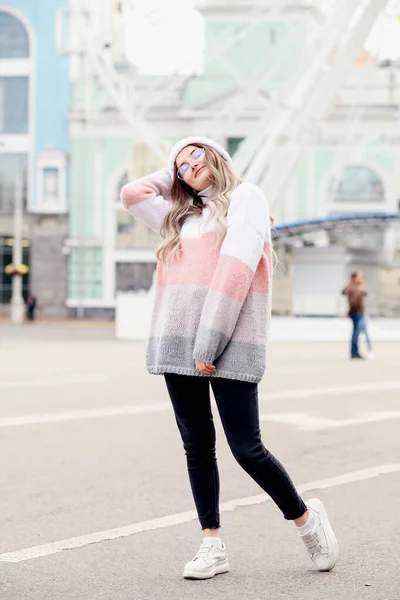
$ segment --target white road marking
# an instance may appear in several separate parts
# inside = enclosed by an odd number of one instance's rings
[[[86,419],[92,419],[126,415],[133,415],[146,414],[158,412],[164,412],[171,409],[171,403],[166,403],[124,406],[111,408],[82,410],[56,413],[50,413],[12,417],[5,417],[0,419],[0,428],[5,427],[13,427],[25,425],[54,423]]]
[[[334,427],[339,427],[356,425],[360,424],[378,422],[395,419],[400,419],[400,411],[375,411],[377,412],[372,412],[360,417],[336,422],[335,423]]]
[[[291,425],[300,430],[309,430],[328,429],[335,426],[338,422],[328,418],[311,416],[304,413],[270,413],[266,414],[260,414],[260,421],[274,422],[287,425]]]
[[[316,417],[302,413],[275,413],[260,415],[260,421],[276,422],[289,425],[293,425],[296,429],[304,431],[313,431],[339,428],[362,424],[379,422],[396,419],[400,419],[400,411],[378,411],[368,413],[359,417],[348,419],[338,420],[320,417]]]
[[[0,554],[0,562],[17,563],[56,554],[64,550],[69,550],[83,547],[95,543],[122,538],[147,531],[162,529],[189,522],[196,519],[196,513],[194,510],[148,520],[138,523],[67,539],[60,541],[28,548],[8,553]],[[310,492],[316,490],[323,490],[347,484],[371,479],[380,476],[400,472],[400,464],[386,464],[337,476],[327,479],[306,483],[298,487],[300,493]],[[272,500],[263,492],[258,495],[236,499],[221,504],[220,511],[225,512],[233,511],[239,507],[250,506],[268,502]]]
[[[260,400],[271,400],[292,399],[316,397],[330,395],[340,395],[344,393],[359,392],[367,392],[365,393],[376,391],[395,390],[400,389],[400,381],[393,381],[391,382],[369,383],[338,386],[328,386],[317,388],[303,389],[285,390],[280,392],[276,392],[264,394],[260,394]]]
[[[84,419],[115,417],[127,415],[139,415],[166,412],[172,407],[168,401],[163,403],[139,405],[134,406],[130,405],[98,409],[92,409],[19,416],[0,418],[0,428],[73,421]],[[260,401],[316,397],[362,391],[367,392],[400,389],[400,381],[371,384],[341,386],[295,390],[290,390],[260,395]],[[262,416],[263,419],[302,426],[303,429],[316,429],[323,425],[327,427],[331,423],[330,427],[337,427],[332,419],[318,418],[318,424],[316,418],[298,413],[285,413],[277,415],[271,414]],[[77,383],[81,382],[88,383],[98,382],[103,380],[88,380],[67,380],[62,383]],[[48,381],[43,383],[34,382],[38,385],[50,385],[56,383]],[[369,422],[375,420],[369,416],[367,420],[358,422]],[[356,424],[352,419],[350,424]],[[377,420],[386,420],[382,418]]]
[[[37,387],[56,386],[70,385],[83,384],[88,384],[101,383],[105,381],[105,378],[100,378],[95,378],[56,379],[49,380],[45,380],[17,381],[4,381],[0,382],[0,389],[9,388],[20,388],[18,387],[27,388]]]

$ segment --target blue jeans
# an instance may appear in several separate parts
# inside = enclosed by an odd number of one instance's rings
[[[286,471],[280,463],[263,445],[260,432],[257,384],[218,378],[199,377],[171,374],[165,374],[165,378],[186,455],[189,477],[199,519],[202,529],[220,528],[219,501],[219,477],[216,456],[216,438],[210,400],[210,385],[212,387],[226,437],[232,453],[240,465],[272,499],[280,509],[287,520],[295,520],[304,514],[307,508]]]
[[[365,312],[360,320],[359,327],[359,335],[363,333],[365,336],[367,345],[369,352],[372,352],[372,345],[368,330],[368,316]]]
[[[351,338],[351,357],[359,356],[360,352],[358,348],[358,340],[363,329],[364,313],[354,313],[349,315],[353,323],[353,332]]]

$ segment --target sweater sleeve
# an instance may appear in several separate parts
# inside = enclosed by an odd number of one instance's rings
[[[245,182],[237,188],[233,194],[227,216],[227,233],[222,245],[217,265],[203,308],[194,346],[193,358],[212,364],[222,353],[230,340],[235,328],[240,312],[249,292],[257,268],[264,253],[268,255],[266,259],[268,265],[271,265],[271,241],[269,209],[266,198],[258,186]],[[271,269],[266,268],[267,278],[271,278]],[[267,289],[271,282],[264,282]]]
[[[170,196],[171,179],[167,169],[164,169],[137,180],[132,181],[124,186],[121,191],[121,200],[124,207],[128,212],[139,220],[145,223],[150,229],[159,232],[165,217],[171,208],[172,204]]]

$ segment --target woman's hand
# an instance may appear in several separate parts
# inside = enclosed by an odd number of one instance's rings
[[[206,376],[210,376],[216,373],[216,367],[210,364],[203,361],[197,360],[195,360],[195,364],[196,368],[202,375]]]

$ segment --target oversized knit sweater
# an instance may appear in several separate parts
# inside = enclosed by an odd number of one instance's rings
[[[207,191],[199,193],[203,203],[202,215],[185,220],[180,233],[180,254],[165,267],[160,263],[157,268],[155,301],[146,358],[148,371],[154,374],[173,373],[185,375],[201,376],[195,367],[195,359],[201,360],[216,366],[216,377],[252,382],[259,382],[265,370],[267,332],[270,316],[272,273],[272,258],[269,212],[267,202],[260,188],[250,183],[241,183],[232,194],[226,219],[227,231],[223,241],[218,243],[217,233],[208,222]],[[159,231],[172,204],[169,197],[170,177],[166,169],[127,184],[122,190],[121,197],[124,207],[134,216],[155,231]]]

